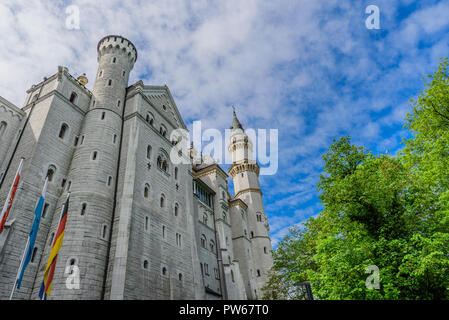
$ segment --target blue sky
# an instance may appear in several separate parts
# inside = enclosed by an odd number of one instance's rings
[[[351,134],[354,143],[368,147],[375,153],[396,154],[401,148],[400,140],[408,134],[403,127],[403,119],[409,108],[409,99],[416,96],[422,88],[421,78],[435,69],[440,57],[449,56],[449,2],[429,0],[423,1],[399,0],[365,1],[330,0],[228,1],[115,1],[68,1],[2,0],[0,4],[0,24],[2,43],[0,47],[0,95],[19,106],[23,105],[26,88],[55,73],[58,65],[65,65],[74,76],[84,73],[93,80],[96,70],[96,44],[105,34],[120,34],[131,40],[138,48],[139,56],[129,83],[142,79],[146,85],[168,84],[187,126],[196,120],[202,120],[204,128],[228,129],[232,120],[231,105],[235,103],[240,120],[245,127],[279,130],[279,169],[276,175],[261,177],[266,211],[270,220],[273,243],[277,243],[292,225],[300,223],[319,212],[320,208],[316,186],[323,164],[320,158],[334,138]],[[365,26],[367,5],[377,5],[380,10],[380,30],[368,30]],[[66,9],[71,4],[80,8],[80,30],[69,30],[65,27]]]

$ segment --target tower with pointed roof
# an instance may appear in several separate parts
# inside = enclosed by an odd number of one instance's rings
[[[268,279],[268,272],[272,266],[272,257],[271,252],[272,248],[267,217],[265,213],[262,197],[262,193],[259,182],[259,166],[252,156],[253,150],[253,145],[237,117],[235,110],[233,112],[233,120],[228,148],[232,159],[232,164],[228,171],[233,181],[235,194],[235,198],[243,201],[248,207],[246,211],[246,224],[247,228],[246,233],[250,242],[251,254],[254,265],[253,271],[255,283],[255,296],[260,298],[262,294],[261,289],[265,284]]]

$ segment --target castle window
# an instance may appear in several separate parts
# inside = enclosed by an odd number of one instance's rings
[[[247,231],[248,230],[244,229],[244,234],[246,238],[247,235]]]
[[[99,77],[102,77],[103,73],[103,71],[102,69],[99,73]]]
[[[105,112],[102,112],[101,116],[101,120],[104,120],[105,118]]]
[[[49,206],[49,205],[50,204],[46,203],[45,202],[42,214],[42,218],[45,218],[48,212]]]
[[[122,74],[123,77],[125,77],[126,73],[126,71],[123,71]]]
[[[146,270],[148,270],[148,260],[144,260],[143,264],[143,268]]]
[[[112,86],[112,79],[109,79],[108,82],[108,86]]]
[[[148,198],[149,196],[149,192],[150,188],[148,184],[146,184],[144,188],[144,198]]]
[[[253,238],[254,238],[254,233],[252,230],[250,233],[250,237]]]
[[[149,218],[147,215],[145,218],[145,222],[144,227],[145,231],[148,231],[149,227]]]
[[[162,275],[165,276],[167,275],[167,269],[168,268],[164,267],[162,269]]]
[[[56,168],[52,165],[48,168],[47,173],[48,181],[52,182],[55,172],[56,172]]]
[[[147,159],[151,159],[151,156],[152,148],[149,144],[147,147],[147,153],[146,155]]]
[[[115,56],[112,60],[112,63],[116,63],[116,58]]]
[[[85,204],[84,202],[81,207],[81,210],[80,215],[83,216],[86,214],[87,206],[86,202]]]
[[[147,122],[151,125],[153,125],[154,121],[154,117],[151,113],[147,113],[146,118],[146,122]]]
[[[165,139],[167,132],[167,130],[165,126],[163,125],[161,125],[160,128],[160,133]]]
[[[232,269],[231,271],[231,276],[232,282],[235,282],[234,273]]]
[[[160,200],[160,207],[163,208],[164,208],[165,202],[165,197],[162,193]]]
[[[70,97],[69,101],[74,104],[76,102],[77,94],[74,92],[72,92]]]
[[[261,275],[261,273],[259,269],[257,269],[257,276],[260,277]]]
[[[208,219],[207,214],[203,214],[203,221],[202,219],[203,224],[206,224],[207,226],[207,221]]]
[[[210,249],[213,253],[215,249],[215,244],[213,240],[211,240],[210,243]]]
[[[8,124],[4,121],[0,122],[0,139],[6,131],[7,125]]]
[[[120,107],[121,103],[121,100],[118,100],[117,105],[117,107]]]
[[[31,258],[30,262],[33,263],[35,262],[36,252],[37,254],[38,247],[34,247],[34,249],[33,249]]]
[[[175,179],[176,181],[178,178],[178,168],[176,167],[174,171]]]
[[[66,267],[69,267],[69,274],[73,274],[73,270],[75,266],[77,261],[76,260],[75,258],[70,258],[67,260]]]
[[[52,246],[55,234],[55,232],[53,232],[51,233],[50,242],[49,240],[48,246]]]
[[[64,123],[63,125],[62,123],[59,134],[59,138],[64,139],[68,130],[68,125]]]
[[[261,214],[257,214],[256,218],[257,216],[257,221],[260,222],[262,222],[262,215]]]
[[[182,273],[179,273],[178,277],[179,281],[182,281],[183,277]]]
[[[103,224],[105,225],[102,225],[101,236],[103,240],[104,238],[104,241],[107,237],[108,232],[108,228],[107,225]]]
[[[203,234],[201,237],[201,245],[203,248],[207,248],[206,247],[207,240],[205,235]]]
[[[97,155],[98,155],[97,151],[94,151],[92,154],[92,160],[95,160],[93,161],[97,160]]]
[[[223,220],[227,222],[227,216],[226,212],[223,212]]]
[[[116,144],[117,136],[115,133],[113,136],[113,144]]]
[[[74,140],[74,146],[76,147],[78,144],[79,138],[77,135]]]
[[[204,276],[203,265],[204,264],[200,263],[201,275]]]
[[[166,227],[164,226],[162,226],[162,236],[165,240],[166,234]]]
[[[264,253],[267,254],[267,249],[268,248],[264,247]]]
[[[84,141],[85,135],[84,137],[84,134],[81,138],[80,146],[81,145],[85,142]]]
[[[205,274],[208,275],[209,275],[208,266],[209,265],[205,263],[204,266]]]
[[[177,233],[176,234],[176,244],[177,246],[181,246],[181,234]]]
[[[179,208],[178,204],[175,204],[174,210],[174,214],[176,218],[178,215]]]
[[[109,176],[107,181],[107,185],[110,186],[111,186],[112,180],[112,176]]]

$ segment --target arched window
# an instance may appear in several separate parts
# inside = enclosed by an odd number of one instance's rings
[[[34,263],[38,248],[39,247],[34,247],[32,253],[31,259],[30,262],[33,263]]]
[[[56,233],[52,232],[48,246],[52,246],[55,234]]]
[[[108,82],[108,86],[112,86],[112,79],[109,79]]]
[[[167,269],[168,268],[164,267],[162,269],[162,275],[165,276],[167,275]]]
[[[146,118],[146,122],[150,124],[151,125],[155,124],[154,123],[154,117],[151,113],[147,113]]]
[[[74,92],[72,92],[69,100],[71,103],[75,103],[76,102],[77,94]]]
[[[97,158],[98,152],[96,151],[95,150],[92,154],[92,160],[97,160]]]
[[[54,176],[56,172],[56,170],[55,166],[52,165],[48,167],[47,173],[48,181],[52,181]]]
[[[0,139],[6,131],[7,125],[8,124],[4,121],[0,122]]]
[[[203,234],[202,233],[201,240],[201,246],[204,248],[206,248],[207,239],[205,235]]]
[[[81,207],[81,210],[80,215],[83,216],[86,214],[87,208],[87,204],[85,203],[83,203]]]
[[[254,233],[252,230],[250,233],[250,238],[254,238]]]
[[[113,56],[112,63],[116,63],[116,57],[114,57]]]
[[[144,260],[143,264],[143,268],[146,270],[148,270],[148,260]]]
[[[147,151],[146,155],[147,159],[151,159],[151,156],[152,148],[149,144],[147,147]]]
[[[267,249],[268,248],[264,247],[264,253],[267,254]]]
[[[213,240],[211,240],[210,243],[210,249],[213,253],[215,249],[215,244]]]
[[[176,181],[178,178],[178,168],[176,167],[174,171],[175,179]]]
[[[257,269],[257,276],[260,277],[261,275],[261,273],[259,269]]]
[[[102,230],[101,235],[102,239],[106,239],[106,238],[108,234],[108,229],[107,225],[103,224],[102,226]]]
[[[165,197],[162,193],[160,200],[160,207],[163,208],[164,208],[165,204]]]
[[[160,128],[160,134],[164,137],[166,137],[167,133],[167,130],[165,126],[163,125],[161,125]]]
[[[176,218],[177,217],[179,212],[179,208],[178,204],[175,204],[174,210],[174,214]]]
[[[48,212],[49,206],[49,205],[50,204],[46,203],[44,205],[43,211],[41,217],[44,218],[45,218]]]
[[[68,125],[64,123],[63,125],[62,123],[59,134],[59,138],[64,139],[68,131]]]
[[[182,281],[183,277],[182,273],[179,273],[178,277],[179,281]]]
[[[157,159],[157,167],[161,170],[167,173],[168,173],[169,169],[168,162],[168,156],[165,150],[161,149],[159,152]]]
[[[77,260],[74,258],[70,258],[67,260],[66,267],[70,267],[69,272],[69,274],[73,274],[74,268],[74,267],[77,263],[76,264]]]
[[[223,220],[227,222],[227,216],[226,212],[223,211]]]
[[[208,225],[207,224],[208,219],[207,214],[203,214],[203,220],[202,220],[204,224]]]
[[[146,184],[144,188],[144,198],[148,198],[149,196],[149,194],[150,188],[148,184]]]
[[[149,227],[149,218],[147,215],[145,218],[145,222],[144,227],[145,231],[148,231]]]

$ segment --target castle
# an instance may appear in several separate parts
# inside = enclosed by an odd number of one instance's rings
[[[58,255],[50,299],[260,299],[272,264],[271,244],[258,176],[260,167],[251,159],[252,144],[234,113],[229,149],[233,162],[228,172],[233,181],[235,196],[228,191],[228,174],[216,163],[194,163],[174,165],[169,155],[175,142],[169,139],[172,130],[186,127],[167,86],[144,85],[142,80],[128,86],[129,75],[138,57],[136,48],[128,39],[111,34],[98,42],[98,69],[92,92],[86,88],[87,78],[82,76],[75,79],[65,67],[58,67],[57,73],[28,89],[25,105],[20,109],[0,96],[0,205],[4,203],[21,158],[24,158],[22,176],[6,226],[0,237],[0,299],[9,299],[34,216],[34,210],[46,177],[49,181],[43,212],[31,261],[25,272],[21,289],[15,291],[13,299],[37,299],[62,207],[70,191],[70,201],[63,245]],[[79,271],[79,288],[67,287],[70,266],[77,266]],[[196,151],[192,148],[185,157],[192,159]]]

